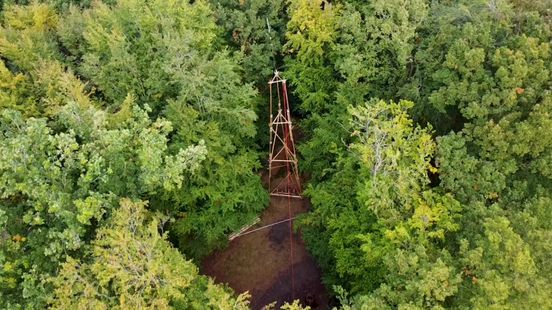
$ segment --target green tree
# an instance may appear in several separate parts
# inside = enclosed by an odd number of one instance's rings
[[[236,229],[255,216],[266,205],[267,197],[258,177],[252,170],[260,168],[252,140],[255,135],[254,91],[251,86],[242,84],[239,69],[226,51],[217,50],[216,37],[218,30],[209,5],[201,0],[192,4],[180,1],[163,1],[153,2],[133,0],[120,1],[114,6],[99,4],[84,13],[75,12],[61,31],[62,40],[67,47],[77,47],[73,54],[80,56],[83,61],[78,70],[95,84],[103,95],[115,103],[129,92],[135,94],[140,105],[147,104],[153,108],[153,115],[164,115],[173,123],[175,131],[171,138],[170,150],[175,151],[184,146],[203,140],[209,152],[203,168],[197,176],[186,181],[185,191],[167,201],[165,196],[151,201],[153,207],[183,212],[172,229],[181,249],[196,259],[226,242],[226,233]]]
[[[248,82],[255,82],[261,91],[266,89],[266,82],[271,76],[275,66],[279,66],[282,58],[282,47],[286,30],[287,16],[285,12],[285,1],[281,0],[272,1],[250,0],[235,1],[229,0],[222,1],[211,1],[215,11],[217,22],[224,30],[224,37],[229,47],[241,53],[243,58],[242,65],[245,72],[244,77]]]
[[[547,174],[550,156],[548,146],[550,91],[550,33],[545,14],[536,10],[520,11],[519,2],[497,1],[460,2],[456,3],[431,3],[427,23],[419,29],[419,44],[415,50],[413,74],[407,83],[399,86],[399,95],[414,99],[418,104],[413,111],[420,122],[430,121],[437,129],[436,170],[439,178],[433,191],[451,193],[464,206],[454,214],[454,223],[462,229],[450,229],[443,240],[438,243],[442,249],[439,256],[430,255],[426,260],[427,245],[421,240],[411,241],[416,254],[396,252],[391,257],[402,257],[403,263],[394,266],[395,259],[384,260],[387,271],[382,285],[367,294],[353,296],[349,307],[432,307],[437,300],[440,306],[486,308],[550,308],[550,274],[541,262],[546,251],[541,245],[549,239],[549,229],[533,216],[542,210],[542,203],[548,200],[546,192],[551,183]],[[428,261],[436,273],[430,277],[441,280],[441,290],[434,291],[419,275],[427,275]],[[377,191],[370,190],[366,194],[378,196]],[[369,234],[370,243],[377,238]],[[400,270],[398,278],[392,270]]]
[[[461,220],[464,229],[456,236],[459,247],[459,265],[463,270],[465,280],[454,301],[459,304],[470,304],[477,308],[500,307],[523,307],[550,308],[550,286],[546,284],[551,275],[540,262],[543,253],[542,240],[547,239],[548,230],[533,220],[533,232],[514,224],[520,218],[530,219],[536,201],[547,201],[546,189],[551,185],[548,171],[550,155],[549,141],[551,89],[550,76],[550,31],[545,18],[540,12],[529,9],[525,11],[518,10],[519,2],[510,3],[501,1],[490,4],[481,2],[434,6],[433,18],[421,48],[416,55],[419,65],[416,84],[425,85],[417,95],[427,112],[418,111],[422,117],[436,123],[443,136],[439,138],[438,157],[441,188],[454,194],[466,207]],[[531,236],[538,232],[541,240],[535,243]],[[440,27],[439,33],[430,30]],[[451,129],[457,131],[446,134]]]
[[[460,273],[453,264],[452,256],[443,246],[450,234],[460,229],[455,219],[461,209],[458,202],[450,195],[443,195],[429,189],[427,171],[436,169],[429,162],[435,150],[435,145],[428,131],[414,125],[406,111],[413,106],[412,102],[402,101],[398,103],[379,101],[350,109],[350,130],[353,141],[339,157],[335,174],[328,180],[309,187],[308,194],[312,199],[314,210],[301,221],[306,240],[316,257],[322,256],[323,268],[329,276],[325,279],[332,285],[340,284],[354,294],[360,294],[383,305],[400,306],[411,304],[421,307],[443,305],[446,298],[454,294],[460,281]]]
[[[166,233],[161,235],[157,232],[163,225],[157,216],[153,215],[145,209],[145,203],[122,199],[118,208],[106,224],[98,230],[89,254],[79,260],[68,257],[57,276],[50,279],[55,288],[54,297],[51,301],[52,308],[57,309],[77,308],[82,309],[138,309],[146,308],[167,309],[171,308],[192,309],[248,309],[247,295],[243,294],[235,298],[224,288],[213,284],[212,280],[198,274],[197,267],[191,262],[186,260],[166,239]]]
[[[205,145],[200,144],[183,149],[175,155],[169,155],[167,149],[167,136],[171,130],[171,124],[165,120],[150,121],[146,112],[135,107],[130,118],[115,128],[108,128],[106,113],[92,108],[84,109],[75,104],[68,104],[60,111],[58,125],[68,130],[56,133],[47,124],[45,119],[23,119],[19,113],[8,110],[1,112],[0,135],[3,143],[0,147],[0,192],[5,221],[3,232],[10,240],[4,240],[0,249],[2,262],[13,267],[1,273],[2,280],[16,285],[8,286],[2,302],[22,301],[17,297],[24,290],[29,304],[40,305],[42,297],[41,279],[46,275],[55,271],[59,262],[69,253],[79,253],[86,244],[94,230],[111,212],[113,204],[119,196],[150,197],[160,192],[167,194],[181,191],[185,174],[189,175],[198,169],[206,154]]]
[[[325,69],[334,71],[316,84],[304,79],[295,71],[287,72],[299,82],[298,90],[315,84],[318,90],[328,87],[325,99],[311,100],[307,92],[297,91],[299,99],[321,109],[312,109],[305,126],[309,140],[300,147],[303,167],[312,177],[308,194],[312,199],[314,212],[303,220],[305,236],[312,253],[319,259],[329,284],[339,284],[353,293],[352,307],[421,307],[470,305],[474,307],[518,307],[522,301],[539,308],[547,307],[549,288],[541,261],[542,243],[548,233],[540,224],[532,224],[540,239],[512,223],[524,216],[530,223],[529,201],[544,199],[550,184],[548,139],[550,91],[550,40],[549,21],[539,5],[529,6],[521,2],[491,1],[426,4],[422,2],[380,2],[360,3],[351,1],[340,5],[330,41],[324,42],[325,54],[312,60],[323,59]],[[419,123],[431,122],[437,129],[437,144],[430,142],[427,149],[407,149],[419,137],[412,131],[405,142],[398,137],[404,132],[405,124],[397,121],[389,128],[375,121],[381,111],[394,110],[394,104],[361,107],[371,97],[395,98],[406,97],[418,102],[412,111]],[[349,123],[346,108],[351,106],[354,119],[362,115],[363,128]],[[390,171],[379,172],[387,163],[373,158],[391,159]],[[304,61],[298,72],[308,72],[309,60]],[[304,19],[316,26],[316,14]],[[296,36],[305,42],[304,52],[310,52],[305,36]],[[418,154],[418,161],[408,160],[411,153]],[[298,63],[300,52],[295,51],[293,62]],[[510,253],[512,260],[504,259],[500,253]],[[429,188],[428,173],[435,177]],[[393,150],[394,143],[400,143],[401,147]],[[426,133],[424,141],[433,141]],[[434,226],[426,232],[428,222]],[[314,6],[311,10],[325,10]],[[429,165],[431,157],[436,165]]]
[[[334,84],[333,70],[328,64],[329,58],[327,53],[331,48],[336,35],[336,16],[339,9],[327,2],[322,0],[310,1],[304,0],[291,1],[288,9],[289,19],[286,36],[287,40],[285,47],[293,55],[287,59],[285,75],[290,77],[294,88],[294,92],[301,100],[301,109],[306,112],[319,113],[327,111],[331,101]]]
[[[56,274],[60,263],[69,255],[75,259],[81,259],[97,231],[118,207],[120,197],[147,200],[152,208],[174,219],[166,224],[178,246],[191,257],[196,259],[227,242],[227,234],[244,224],[266,205],[267,196],[255,171],[260,165],[251,139],[255,134],[254,89],[243,83],[236,60],[215,43],[218,30],[209,5],[204,2],[161,1],[157,2],[124,0],[112,5],[98,1],[85,9],[79,7],[57,8],[50,4],[34,2],[27,6],[9,5],[3,11],[0,32],[0,108],[0,200],[2,221],[0,252],[0,262],[5,267],[0,272],[2,306],[42,308],[53,289],[45,279]]]
[[[360,104],[370,98],[393,99],[399,99],[400,89],[413,70],[414,64],[412,54],[415,47],[418,27],[424,22],[427,14],[427,5],[425,0],[401,0],[391,1],[378,0],[369,2],[357,1],[345,1],[338,20],[338,32],[337,41],[332,53],[334,67],[341,81],[337,90],[336,99],[336,104],[343,106],[350,104]]]
[[[140,107],[148,106],[150,118],[164,117],[173,124],[166,150],[174,156],[183,148],[203,141],[208,152],[203,165],[195,177],[183,180],[183,190],[169,194],[158,192],[149,197],[152,207],[180,215],[172,230],[181,248],[193,257],[198,258],[226,242],[226,234],[236,229],[254,217],[267,204],[267,196],[255,171],[260,167],[253,139],[256,133],[255,92],[251,86],[243,83],[237,61],[219,46],[215,39],[219,32],[210,7],[206,2],[158,1],[121,0],[112,5],[98,1],[87,9],[71,7],[63,12],[63,17],[49,4],[34,3],[28,6],[8,6],[6,10],[0,34],[0,52],[5,58],[5,72],[1,77],[5,86],[0,85],[2,107],[20,110],[27,116],[39,116],[56,117],[59,109],[71,100],[76,100],[81,105],[90,105],[105,109],[115,116],[109,117],[111,124],[123,121],[131,108],[127,102],[130,97]]]
[[[347,107],[359,105],[372,98],[391,99],[399,99],[398,92],[411,73],[413,65],[411,54],[414,48],[417,28],[425,18],[427,10],[425,1],[372,1],[368,2],[348,1],[341,1],[330,4],[322,1],[292,1],[286,46],[291,55],[288,59],[288,66],[285,74],[291,79],[295,93],[301,101],[301,109],[307,113],[307,119],[302,121],[301,126],[306,132],[308,141],[299,148],[303,157],[302,166],[312,176],[314,183],[335,171],[335,162],[343,148],[343,141],[349,139],[343,124],[347,122]]]

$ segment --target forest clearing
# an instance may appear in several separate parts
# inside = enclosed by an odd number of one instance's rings
[[[0,309],[211,309],[232,310],[503,309],[552,309],[552,23],[552,0],[0,0]]]
[[[208,275],[214,278],[216,282],[227,283],[238,293],[248,291],[252,294],[251,305],[253,309],[260,309],[264,306],[275,301],[280,302],[279,307],[283,301],[291,302],[295,299],[299,299],[303,305],[308,305],[307,299],[311,299],[310,304],[319,306],[312,309],[328,309],[323,306],[328,304],[328,297],[320,278],[320,271],[312,257],[308,253],[298,233],[293,234],[293,269],[294,284],[292,289],[291,279],[289,225],[285,222],[237,238],[231,241],[228,247],[221,251],[216,251],[203,261],[203,271]],[[262,213],[262,220],[248,231],[288,219],[288,200],[284,197],[271,197],[270,206]],[[293,217],[307,211],[306,200],[294,199],[292,203]],[[290,291],[294,290],[293,297]]]

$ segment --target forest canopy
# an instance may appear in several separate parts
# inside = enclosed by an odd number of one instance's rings
[[[239,294],[201,274],[197,265],[208,254],[227,245],[228,236],[256,218],[270,201],[261,177],[267,154],[268,80],[276,68],[289,82],[294,118],[302,137],[298,144],[300,168],[312,209],[295,223],[308,248],[323,271],[323,281],[342,309],[396,309],[455,308],[552,309],[552,21],[551,0],[338,0],[211,1],[153,0],[2,0],[0,15],[0,308],[15,309],[70,308],[110,308],[249,309],[248,294]],[[285,309],[302,309],[297,303],[285,305]]]

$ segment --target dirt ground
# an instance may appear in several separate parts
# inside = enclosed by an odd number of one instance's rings
[[[202,272],[214,278],[216,282],[229,284],[237,293],[249,291],[252,296],[251,301],[252,309],[261,309],[266,305],[276,301],[278,306],[287,301],[298,299],[305,305],[309,305],[313,309],[328,309],[328,294],[321,281],[321,273],[316,263],[306,250],[299,233],[294,233],[290,243],[290,221],[235,238],[226,249],[214,252],[202,262]],[[288,202],[292,211],[292,216],[308,211],[308,202],[303,199],[290,199],[282,197],[272,197],[269,207],[264,212],[259,223],[247,231],[269,224],[288,219]],[[293,290],[292,285],[292,263],[293,265]],[[291,256],[293,260],[291,265]]]

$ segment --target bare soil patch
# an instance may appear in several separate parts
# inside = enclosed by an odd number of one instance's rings
[[[202,272],[214,278],[216,282],[227,284],[239,293],[249,291],[252,296],[251,305],[253,309],[259,309],[272,302],[277,302],[277,306],[298,299],[305,305],[310,305],[312,309],[328,309],[328,294],[321,281],[321,273],[316,263],[306,250],[299,233],[293,233],[290,243],[290,222],[286,222],[239,237],[230,242],[227,248],[213,253],[204,259],[202,265]],[[290,199],[282,197],[272,197],[269,207],[263,213],[260,222],[249,230],[283,220],[288,219],[288,202],[291,208],[291,217],[308,211],[308,202],[304,199]],[[293,265],[293,291],[292,280],[291,265]]]

